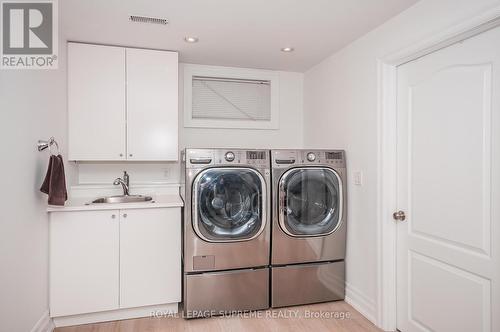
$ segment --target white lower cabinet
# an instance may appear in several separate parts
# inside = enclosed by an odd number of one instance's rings
[[[122,309],[164,304],[177,303],[181,301],[181,223],[180,208],[170,208],[133,209],[94,211],[50,212],[50,317],[57,317],[95,313]]]
[[[157,304],[179,302],[181,301],[181,222],[180,209],[145,209],[139,210],[133,209],[121,211],[120,220],[120,308],[126,308]]]
[[[52,317],[117,309],[119,304],[119,210],[108,210],[106,211],[90,211],[51,213],[50,220],[50,313]]]

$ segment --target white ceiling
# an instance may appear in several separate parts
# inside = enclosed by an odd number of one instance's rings
[[[197,0],[59,0],[60,31],[67,40],[173,50],[179,51],[181,62],[242,67],[260,68],[295,71],[305,71],[328,56],[410,6],[419,0]],[[130,22],[127,17],[132,14],[168,18],[169,24],[165,26]],[[187,44],[183,39],[186,35],[200,37],[197,44]],[[283,53],[280,48],[293,45],[295,52]]]

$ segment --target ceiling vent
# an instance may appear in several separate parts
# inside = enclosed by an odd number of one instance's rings
[[[162,18],[151,17],[145,16],[131,15],[129,18],[132,22],[145,23],[157,24],[166,25],[168,24],[168,19]]]

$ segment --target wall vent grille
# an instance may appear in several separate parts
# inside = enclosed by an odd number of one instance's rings
[[[133,22],[142,23],[147,23],[156,24],[167,25],[168,23],[168,19],[164,18],[149,17],[147,16],[130,15],[129,19]]]

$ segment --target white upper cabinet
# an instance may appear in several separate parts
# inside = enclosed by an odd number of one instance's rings
[[[174,52],[116,47],[75,43],[68,43],[68,82],[69,134],[69,160],[108,160],[161,161],[178,160],[178,54]]]
[[[125,52],[124,48],[74,43],[68,43],[68,89],[69,155],[69,160],[126,160],[126,119],[125,115],[126,103],[126,89]]]
[[[127,80],[127,158],[131,160],[177,160],[178,134],[178,54],[174,52],[168,52],[128,48],[126,52],[127,70],[126,74]]]

